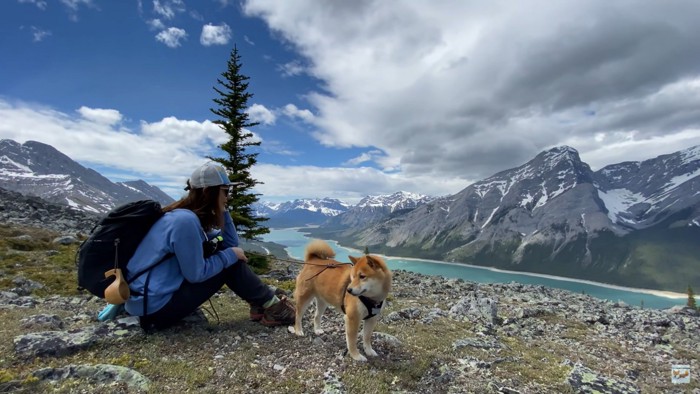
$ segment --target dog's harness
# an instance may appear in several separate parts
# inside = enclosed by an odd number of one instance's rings
[[[384,300],[378,301],[378,302],[371,299],[362,295],[357,296],[366,308],[368,312],[368,314],[363,320],[369,319],[379,314],[383,305]],[[341,310],[346,315],[344,299],[347,288],[350,283],[349,279],[343,287]]]

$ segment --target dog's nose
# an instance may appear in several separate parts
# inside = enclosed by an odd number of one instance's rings
[[[349,294],[353,294],[352,289],[350,288],[348,288],[347,291]]]

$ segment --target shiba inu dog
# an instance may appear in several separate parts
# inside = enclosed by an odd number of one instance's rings
[[[367,356],[377,356],[371,345],[372,334],[391,288],[391,273],[382,259],[375,255],[366,255],[358,258],[350,256],[351,264],[334,261],[335,253],[327,243],[321,240],[314,240],[307,245],[305,252],[305,264],[296,279],[296,287],[294,295],[297,306],[295,324],[289,331],[300,336],[304,335],[302,328],[302,318],[312,300],[316,300],[317,307],[314,319],[314,331],[318,336],[324,332],[320,328],[322,316],[329,304],[345,314],[345,326],[347,349],[353,360],[362,361],[368,360],[358,351],[357,343],[360,324],[364,319],[363,336],[363,348]]]

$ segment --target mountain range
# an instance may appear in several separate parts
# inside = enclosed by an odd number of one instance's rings
[[[387,195],[366,196],[357,205],[352,205],[337,199],[326,198],[320,199],[302,199],[281,203],[262,202],[255,204],[254,209],[257,215],[270,218],[265,224],[271,227],[278,227],[283,228],[322,225],[326,227],[338,227],[342,228],[366,225],[386,218],[391,215],[405,212],[431,200],[433,197],[402,191]]]
[[[542,152],[522,166],[500,172],[488,178],[470,185],[454,195],[438,198],[406,211],[363,225],[361,221],[346,217],[350,212],[335,217],[317,229],[308,230],[315,236],[334,239],[346,245],[392,255],[417,257],[593,280],[629,286],[684,291],[689,284],[700,286],[700,146],[639,162],[626,162],[607,166],[595,172],[581,160],[577,151],[567,145]]]
[[[114,183],[94,170],[83,166],[49,145],[34,141],[28,141],[23,144],[3,138],[0,142],[0,179],[3,188],[26,195],[36,196],[50,202],[71,206],[77,209],[97,213],[104,213],[123,203],[145,199],[153,199],[164,205],[175,201],[160,189],[141,180]]]
[[[325,198],[320,199],[298,199],[291,201],[280,203],[275,203],[262,201],[253,205],[254,213],[258,216],[267,217],[266,226],[277,228],[301,227],[305,226],[321,224],[330,218],[345,212],[349,209],[349,204],[337,199]]]
[[[621,285],[684,292],[689,284],[700,289],[700,146],[642,161],[612,164],[594,172],[572,147],[560,146],[543,152],[519,167],[503,171],[468,186],[452,196],[430,197],[403,191],[381,196],[367,196],[354,206],[336,199],[302,199],[281,203],[262,202],[252,207],[258,215],[268,217],[268,227],[291,227],[312,226],[305,230],[315,237],[335,240],[344,245],[390,255],[422,258],[585,279]],[[102,213],[123,202],[149,198],[168,204],[173,200],[159,189],[142,181],[113,183],[95,171],[82,166],[50,146],[32,140],[22,144],[9,140],[0,140],[0,178],[3,188],[92,212]]]

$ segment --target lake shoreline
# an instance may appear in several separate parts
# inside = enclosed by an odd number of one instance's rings
[[[504,273],[516,275],[523,275],[585,284],[618,290],[647,294],[670,299],[687,299],[687,294],[661,290],[628,287],[588,280],[536,273],[521,271],[504,270],[499,268],[461,263],[453,262],[448,262],[430,259],[395,256],[389,256],[381,254],[376,254],[386,259],[399,260],[404,260],[420,262],[428,262],[432,263],[467,267],[486,270],[494,272]],[[332,242],[346,250],[353,251],[361,255],[364,252],[351,247],[345,246],[334,240],[326,240]],[[295,228],[288,228],[285,230],[296,230],[303,234],[309,239],[308,235],[303,230],[311,227],[297,227]]]

